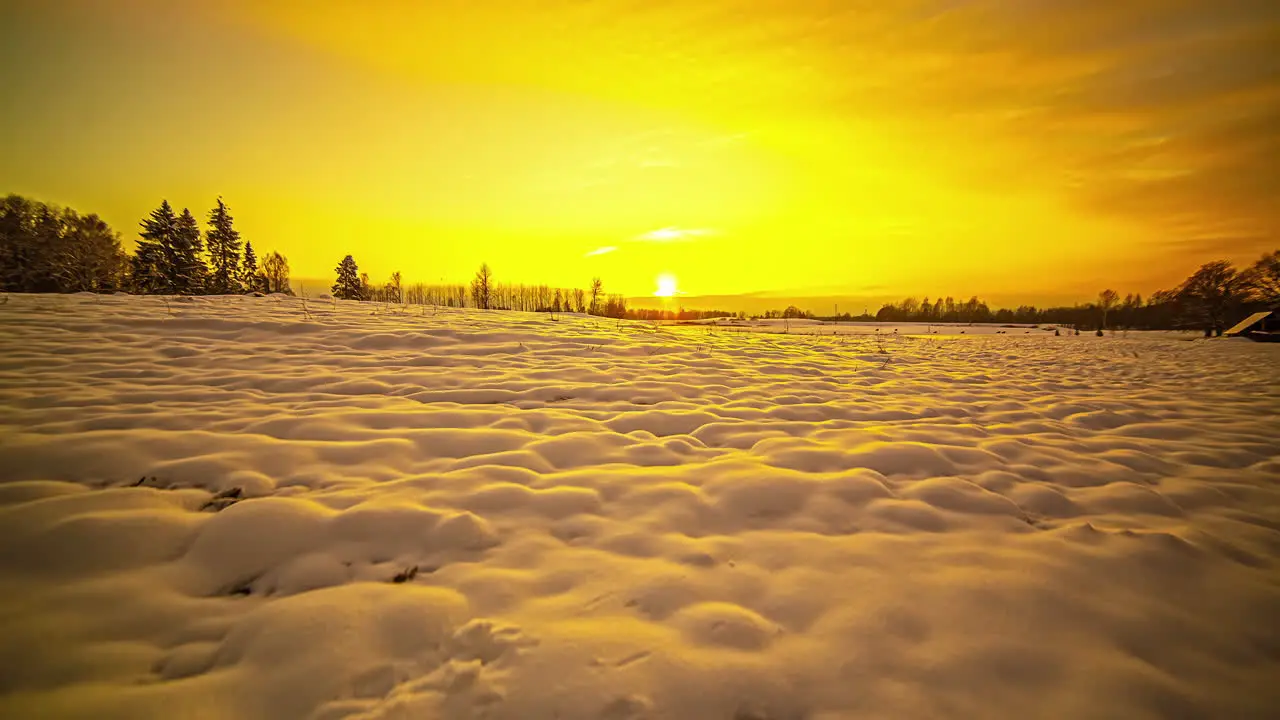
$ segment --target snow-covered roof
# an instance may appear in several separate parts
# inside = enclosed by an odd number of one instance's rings
[[[1254,313],[1242,321],[1225,332],[1224,335],[1229,336],[1242,334],[1252,328],[1252,326],[1273,315],[1276,311],[1273,310],[1269,311],[1263,311]]]

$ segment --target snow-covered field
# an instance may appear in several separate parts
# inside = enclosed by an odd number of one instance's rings
[[[510,313],[411,309],[289,299],[12,296],[0,306],[0,718],[395,718],[832,720],[836,718],[1276,718],[1280,710],[1280,346],[1239,341],[1011,334],[958,337],[770,334]]]
[[[813,335],[914,335],[919,336],[932,335],[947,336],[970,335],[1012,335],[1051,336],[1058,332],[1061,336],[1075,332],[1068,327],[1051,324],[945,323],[918,323],[834,322],[805,319],[738,320],[721,318],[710,320],[686,321],[674,324],[712,326],[726,332],[754,332]],[[1155,339],[1195,340],[1203,337],[1199,332],[1185,330],[1169,331],[1142,331],[1108,330],[1108,337]],[[1091,329],[1080,334],[1094,335]]]

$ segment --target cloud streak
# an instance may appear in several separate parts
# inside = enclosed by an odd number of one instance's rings
[[[712,235],[713,231],[709,229],[701,228],[664,227],[636,235],[633,240],[638,242],[661,243],[687,242],[695,239]]]

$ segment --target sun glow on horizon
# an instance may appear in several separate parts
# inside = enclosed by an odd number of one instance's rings
[[[676,279],[673,275],[667,274],[657,277],[657,288],[654,294],[657,297],[670,298],[675,296],[678,292]]]

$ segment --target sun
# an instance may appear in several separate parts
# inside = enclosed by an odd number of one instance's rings
[[[674,297],[677,293],[677,283],[676,279],[673,275],[665,274],[657,277],[657,289],[654,294],[656,297]]]

